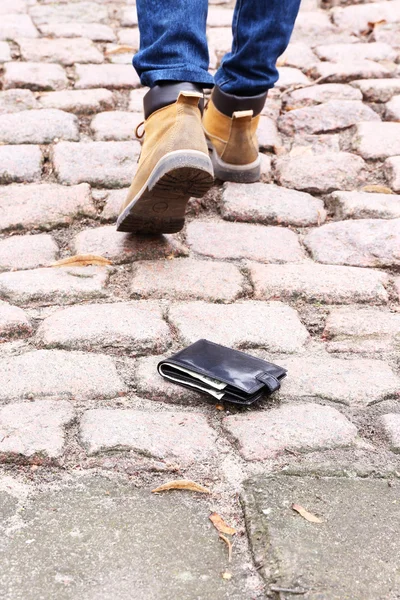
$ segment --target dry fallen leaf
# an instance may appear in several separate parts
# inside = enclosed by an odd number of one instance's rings
[[[112,265],[111,261],[101,256],[94,255],[90,254],[83,254],[81,255],[77,255],[65,258],[55,262],[50,265],[51,267],[74,266],[87,266],[92,265],[101,266]]]
[[[222,411],[224,410],[224,406],[219,404],[218,404],[215,406],[216,410]]]
[[[222,573],[222,578],[225,580],[230,580],[232,578],[232,574],[229,572],[226,572]]]
[[[221,533],[219,533],[219,537],[227,544],[228,548],[228,562],[230,563],[232,559],[232,544],[230,540]]]
[[[382,25],[387,23],[388,22],[384,19],[373,22],[374,21],[368,22],[368,26],[370,29],[374,29],[377,26]]]
[[[105,55],[107,56],[111,55],[118,54],[130,53],[135,51],[134,47],[127,45],[120,45],[113,48],[109,49],[105,51]]]
[[[367,185],[361,188],[362,193],[363,192],[371,192],[387,194],[393,194],[392,190],[386,186],[381,185],[377,184],[376,185],[372,184],[371,185]]]
[[[306,509],[301,506],[297,504],[292,504],[292,509],[297,512],[305,519],[310,522],[315,523],[323,523],[323,520],[322,520],[306,510]]]
[[[228,525],[227,525],[220,515],[215,512],[213,512],[209,517],[209,518],[212,522],[214,526],[219,532],[230,535],[234,535],[236,534],[236,530]]]
[[[211,492],[209,489],[193,481],[189,480],[174,480],[176,481],[171,481],[164,484],[151,491],[152,493],[156,493],[169,490],[176,489],[191,491],[210,494]]]

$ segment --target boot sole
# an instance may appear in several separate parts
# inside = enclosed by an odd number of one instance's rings
[[[224,162],[218,155],[218,154],[209,141],[208,145],[211,152],[211,160],[213,165],[215,177],[220,180],[241,183],[251,183],[259,181],[261,173],[261,162],[259,156],[254,162],[244,165],[235,165]]]
[[[168,153],[157,163],[140,192],[132,199],[117,220],[117,231],[148,234],[163,233],[176,233],[183,228],[188,200],[192,197],[200,198],[212,187],[214,180],[212,162],[207,155],[200,151],[181,150]]]

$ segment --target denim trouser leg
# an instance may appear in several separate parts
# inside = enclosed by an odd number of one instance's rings
[[[146,86],[152,87],[159,81],[185,81],[199,84],[205,87],[211,87],[215,84],[212,75],[208,73],[209,58],[206,34],[206,22],[208,10],[208,0],[136,0],[137,9],[140,32],[140,49],[133,59],[133,64],[141,79],[141,83]]]
[[[232,24],[233,38],[232,50],[223,59],[220,67],[215,76],[215,83],[224,91],[231,94],[248,96],[260,94],[273,87],[278,78],[278,73],[276,67],[276,61],[286,48],[289,42],[300,5],[300,0],[237,0]]]

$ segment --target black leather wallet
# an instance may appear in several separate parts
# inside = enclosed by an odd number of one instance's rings
[[[202,339],[175,354],[169,358],[161,361],[158,365],[158,371],[164,378],[189,388],[193,388],[208,394],[217,399],[243,405],[250,405],[260,398],[265,394],[270,394],[280,388],[280,381],[288,374],[285,369],[277,365],[239,351]]]

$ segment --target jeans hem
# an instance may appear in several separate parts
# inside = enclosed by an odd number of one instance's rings
[[[212,75],[205,71],[199,70],[173,69],[167,68],[169,69],[162,69],[150,71],[141,74],[140,78],[143,86],[153,87],[160,81],[183,81],[197,84],[203,87],[210,88],[214,87],[214,79]]]

